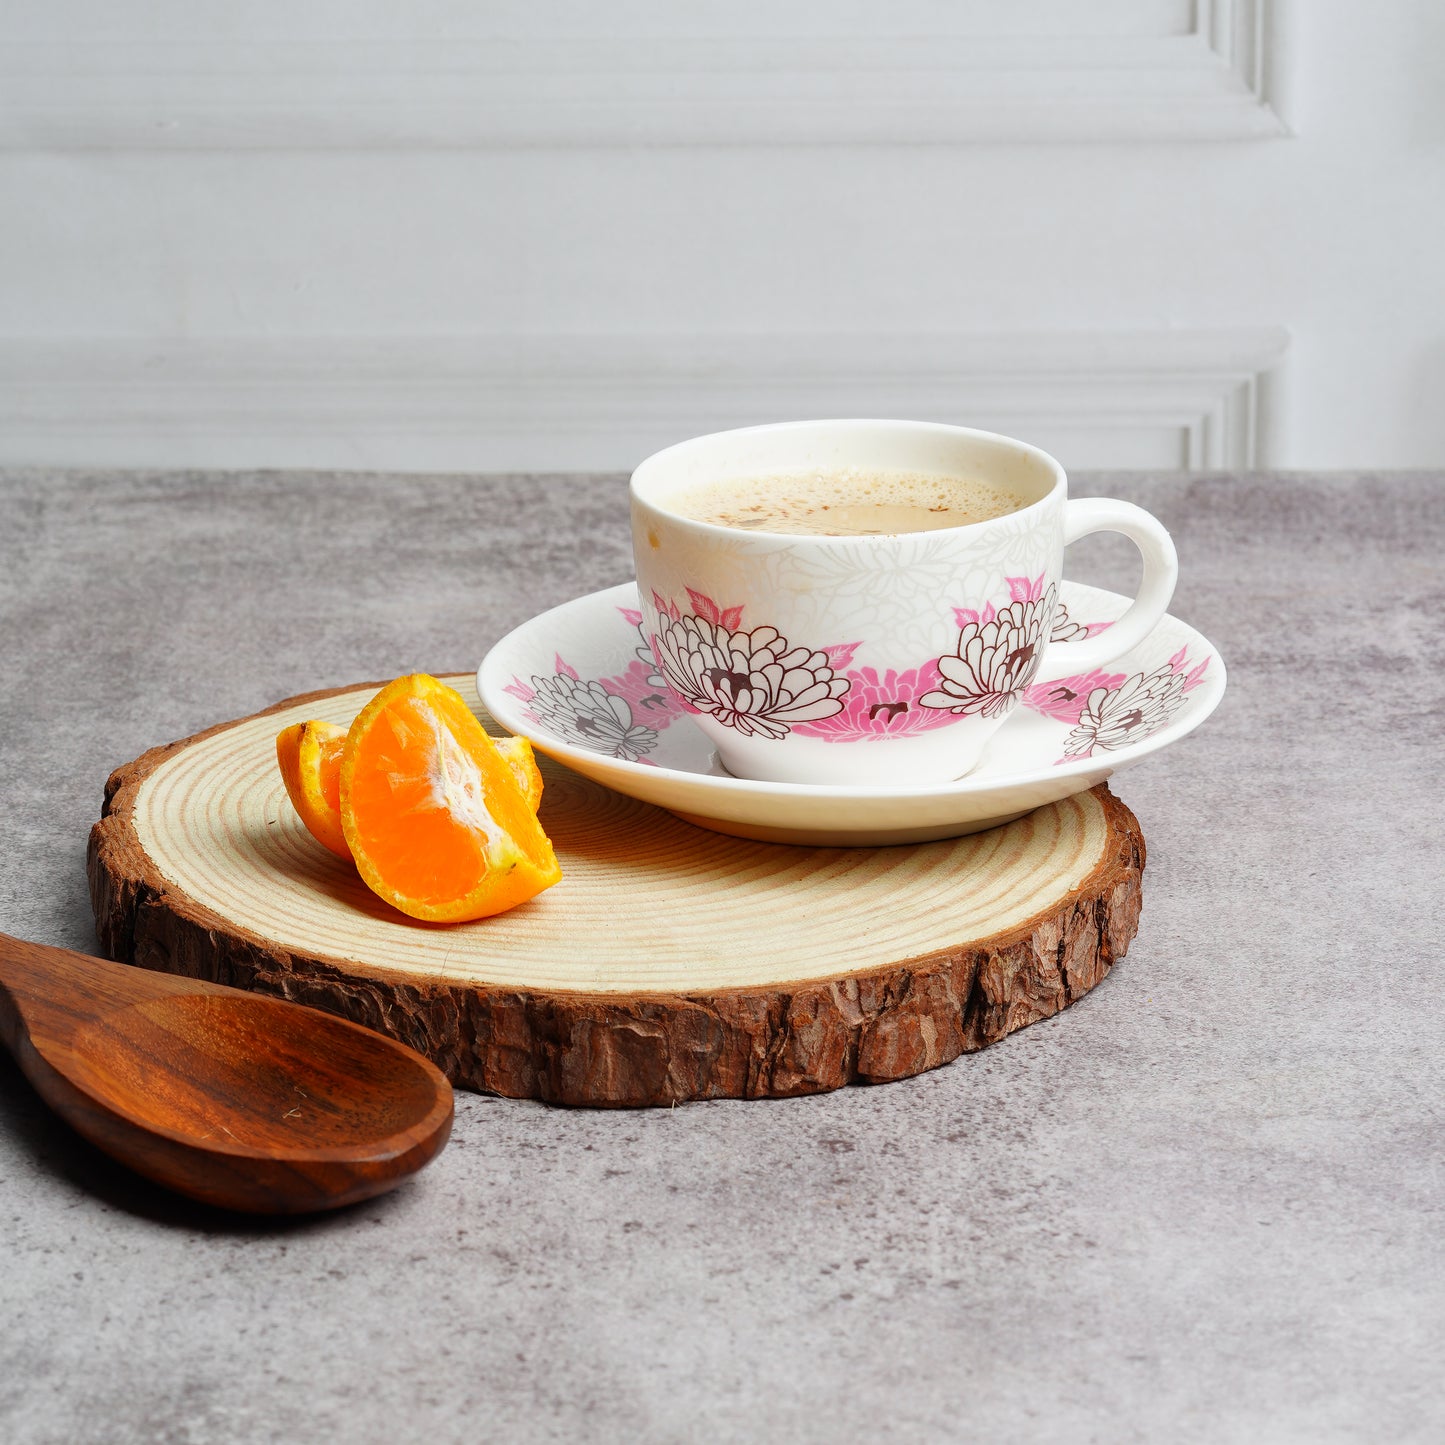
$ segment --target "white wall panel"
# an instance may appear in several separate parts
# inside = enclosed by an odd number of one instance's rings
[[[372,0],[342,11],[255,0],[218,18],[213,6],[129,4],[135,28],[116,26],[117,8],[63,0],[0,46],[0,144],[20,148],[316,148],[524,145],[824,144],[1233,137],[1279,134],[1284,126],[1270,105],[1268,0],[901,0],[863,5],[810,0],[730,0],[726,3],[417,5],[404,11]]]
[[[102,455],[117,465],[149,465],[162,454],[174,465],[212,465],[218,450],[235,466],[336,465],[367,469],[473,470],[627,468],[644,455],[692,432],[792,418],[847,415],[958,421],[1029,437],[1080,467],[1232,467],[1250,464],[1267,417],[1259,379],[1281,357],[1287,337],[1269,331],[1143,335],[585,337],[511,338],[505,341],[264,339],[147,343],[125,340],[0,343],[0,425],[11,460],[84,464]]]
[[[147,465],[624,466],[649,446],[713,425],[868,409],[1011,427],[1055,446],[1068,465],[1445,465],[1445,186],[1445,8],[1419,0],[1017,0],[778,0],[503,3],[257,0],[243,7],[150,0],[0,2],[0,461]]]

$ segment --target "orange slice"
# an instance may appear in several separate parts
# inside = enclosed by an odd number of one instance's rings
[[[325,721],[313,720],[285,728],[276,739],[278,761],[289,797],[302,821],[314,837],[332,852],[349,860],[352,855],[344,835],[340,810],[340,772],[346,729]],[[540,804],[543,782],[530,741],[520,736],[504,736],[493,740],[523,791],[534,813]]]
[[[543,781],[530,740],[520,736],[493,737],[494,743],[511,770],[523,792],[532,811],[537,813],[543,790]]]
[[[355,719],[347,735],[341,764],[340,809],[344,835],[361,875],[374,892],[408,915],[431,922],[456,922],[494,915],[529,899],[561,878],[554,851],[511,767],[458,693],[424,673],[399,678],[382,689]]]
[[[343,832],[340,810],[340,782],[341,760],[347,730],[325,721],[312,720],[285,728],[276,739],[277,759],[288,795],[307,829],[326,848],[341,857],[351,859],[351,853]]]

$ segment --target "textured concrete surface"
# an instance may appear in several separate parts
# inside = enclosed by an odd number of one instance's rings
[[[8,1442],[455,1441],[1437,1441],[1445,1437],[1445,1022],[1440,973],[1445,614],[1445,476],[1087,478],[1078,490],[1123,494],[1154,509],[1177,536],[1183,572],[1174,610],[1218,643],[1231,669],[1231,693],[1199,733],[1118,780],[1150,840],[1142,932],[1121,967],[1068,1013],[917,1081],[782,1103],[718,1103],[650,1113],[589,1113],[461,1095],[453,1143],[436,1164],[397,1194],[337,1216],[281,1225],[205,1213],[129,1177],[53,1121],[13,1065],[0,1060],[0,1438]],[[0,475],[0,860],[0,929],[93,950],[83,851],[108,769],[149,747],[310,688],[473,665],[494,637],[538,610],[630,575],[621,478],[401,479],[305,475],[184,476]],[[1104,542],[1071,552],[1072,576],[1127,587],[1132,569]]]

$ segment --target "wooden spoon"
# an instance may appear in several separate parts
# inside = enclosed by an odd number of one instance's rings
[[[453,1115],[452,1088],[438,1068],[410,1049],[370,1030],[313,1009],[227,987],[114,963],[0,934],[0,1036],[45,1101],[83,1136],[126,1166],[169,1188],[212,1205],[258,1213],[296,1213],[343,1206],[390,1189],[434,1158],[449,1138]]]

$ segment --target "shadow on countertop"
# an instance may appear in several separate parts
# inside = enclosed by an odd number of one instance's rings
[[[49,1109],[11,1056],[0,1050],[0,1135],[13,1142],[40,1172],[71,1185],[107,1207],[165,1226],[220,1236],[255,1236],[302,1235],[345,1222],[364,1206],[370,1219],[394,1206],[409,1185],[337,1210],[300,1215],[257,1215],[215,1207],[167,1190],[130,1170],[88,1142]]]

